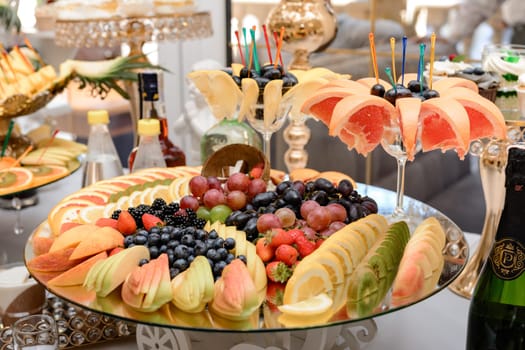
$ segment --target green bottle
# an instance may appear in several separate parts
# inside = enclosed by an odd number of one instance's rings
[[[504,206],[490,255],[482,270],[471,300],[468,323],[466,346],[466,350],[525,350],[525,199],[525,145],[513,145],[508,150],[505,185],[506,189]]]

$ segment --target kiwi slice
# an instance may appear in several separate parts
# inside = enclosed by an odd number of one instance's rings
[[[350,280],[347,295],[347,313],[352,318],[357,318],[366,316],[371,314],[378,305],[380,301],[379,295],[378,282],[376,274],[368,265],[363,265],[358,269],[357,269]]]
[[[383,299],[387,292],[390,285],[388,284],[389,276],[390,274],[388,270],[387,263],[383,255],[376,250],[375,253],[368,258],[367,261],[368,266],[373,270],[376,275],[378,283],[378,298],[380,302]]]
[[[17,181],[17,177],[16,174],[10,171],[6,171],[8,172],[4,172],[0,178],[0,188],[4,188],[12,186]]]

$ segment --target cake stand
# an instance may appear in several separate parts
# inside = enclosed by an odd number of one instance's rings
[[[58,46],[81,48],[97,48],[112,47],[122,44],[127,44],[130,48],[129,56],[142,55],[144,43],[150,41],[171,41],[206,38],[212,35],[211,16],[209,12],[183,12],[174,14],[164,15],[130,17],[116,16],[108,18],[77,20],[71,20],[57,19],[55,26],[55,41]],[[140,113],[138,88],[136,83],[130,82],[124,82],[127,92],[130,97],[132,120],[132,125],[134,132],[134,144],[138,143],[136,129]]]
[[[443,252],[445,265],[439,280],[434,289],[426,295],[401,305],[389,306],[388,302],[369,316],[356,319],[336,316],[326,324],[292,328],[285,328],[275,320],[277,315],[263,307],[250,318],[239,322],[225,321],[205,311],[198,314],[190,314],[182,312],[169,303],[154,313],[142,313],[133,310],[123,303],[118,289],[104,298],[96,297],[94,292],[87,291],[80,286],[55,288],[48,286],[45,282],[53,276],[46,276],[33,271],[32,275],[55,295],[90,312],[95,312],[129,322],[137,323],[136,338],[139,349],[163,349],[192,350],[216,348],[234,350],[282,349],[325,350],[347,349],[358,350],[373,340],[378,331],[374,318],[378,316],[398,311],[431,297],[445,288],[459,275],[466,263],[469,254],[467,241],[462,231],[448,218],[432,207],[411,198],[407,198],[407,213],[415,224],[430,216],[436,217],[444,228],[447,240]],[[380,212],[389,213],[394,209],[387,206],[394,204],[395,193],[378,187],[359,184],[359,192],[373,198],[380,204]],[[32,237],[30,237],[25,247],[25,261],[32,258]]]

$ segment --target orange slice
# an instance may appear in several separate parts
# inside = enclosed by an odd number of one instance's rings
[[[333,136],[337,136],[347,145],[349,149],[355,148],[358,153],[366,155],[376,147],[381,141],[384,130],[384,126],[392,124],[392,118],[397,118],[397,112],[394,106],[389,102],[386,99],[372,95],[354,95],[343,98],[334,108],[329,128],[329,135]]]
[[[333,291],[333,286],[328,272],[320,263],[313,261],[309,261],[304,264],[309,264],[298,271],[298,273],[294,273],[287,282],[283,298],[283,304],[293,304],[310,298],[323,293],[327,293],[330,298]]]
[[[49,183],[66,176],[71,172],[67,168],[63,166],[53,165],[42,165],[40,166],[30,166],[26,168],[33,173],[33,181],[32,186],[40,186]]]
[[[21,167],[11,167],[11,168],[0,170],[0,195],[4,195],[21,191],[30,187],[32,183],[34,177],[31,171]]]
[[[470,122],[470,139],[473,140],[486,137],[496,137],[502,139],[506,139],[506,127],[504,117],[499,108],[493,103],[470,89],[463,87],[453,87],[443,92],[442,97],[450,96],[462,104],[468,114]]]
[[[399,123],[403,142],[407,155],[407,160],[413,160],[416,152],[417,134],[419,122],[419,117],[422,101],[418,98],[410,98],[402,98],[396,99],[396,106],[399,116]]]
[[[423,152],[438,149],[445,151],[451,149],[455,149],[461,159],[463,159],[465,154],[468,149],[470,140],[470,123],[468,115],[464,107],[459,102],[452,98],[448,97],[440,97],[426,100],[422,103],[420,116],[421,120],[421,140]]]

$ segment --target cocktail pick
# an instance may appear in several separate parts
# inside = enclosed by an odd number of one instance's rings
[[[420,86],[420,94],[423,94],[423,81],[424,61],[424,57],[426,45],[423,43],[421,43],[419,48],[420,48],[419,56],[418,73],[417,78],[419,82]]]
[[[247,39],[247,31],[245,27],[242,28],[242,29],[244,45],[245,49],[245,55],[247,62],[250,58],[249,54],[250,47],[248,46]]]
[[[391,54],[392,74],[394,79],[394,84],[397,80],[397,78],[395,64],[395,46],[396,42],[394,37],[391,37],[390,39],[391,53]]]
[[[43,156],[51,145],[56,136],[59,132],[59,131],[57,128],[53,133],[50,139],[45,146],[43,150],[38,158],[36,162],[36,164],[40,164],[40,162]]]
[[[242,45],[240,39],[239,31],[237,30],[236,29],[235,34],[237,40],[237,44],[242,65],[245,66],[246,66],[246,64],[243,52],[242,51]]]
[[[277,45],[277,49],[275,63],[275,69],[277,66],[277,62],[279,61],[284,70],[284,66],[282,62],[281,52],[285,29],[283,25],[280,30],[280,33]]]
[[[404,87],[404,78],[405,72],[406,56],[407,40],[407,36],[403,36],[402,41],[402,65],[401,70],[402,68],[401,79],[402,79],[401,82]]]
[[[14,121],[15,120],[11,119],[8,126],[8,130],[7,131],[4,139],[2,148],[0,156],[3,157],[5,156],[5,152],[6,152],[9,140],[14,126]]]
[[[277,48],[279,44],[279,37],[277,32],[273,32],[273,36],[274,42],[277,50]],[[282,67],[284,67],[282,59],[282,57],[279,57],[279,63],[280,63]],[[277,65],[277,61],[274,61],[274,64]],[[277,55],[276,56],[277,58]]]
[[[262,25],[263,33],[264,37],[267,51],[268,55],[269,63],[272,64],[273,64],[272,54],[271,51],[268,34],[267,32],[267,28],[265,24]]]
[[[386,67],[385,70],[385,72],[389,80],[393,87],[396,94],[397,96],[397,85],[393,77],[391,68],[390,67]]]
[[[252,52],[254,65],[255,69],[259,75],[261,72],[261,70],[258,57],[257,50],[257,45],[255,35],[255,29],[251,28],[253,29],[250,29],[250,33],[252,44]]]
[[[432,90],[433,72],[434,59],[435,51],[436,34],[434,33],[432,33],[430,39],[430,58],[429,77],[429,89]]]
[[[376,52],[375,45],[374,33],[370,32],[369,36],[370,55],[371,55],[373,69],[376,81],[376,84],[379,84],[379,76],[378,69]]]
[[[26,157],[29,152],[33,150],[33,146],[31,145],[29,145],[25,150],[15,161],[9,168],[18,166],[23,159],[24,158]]]

